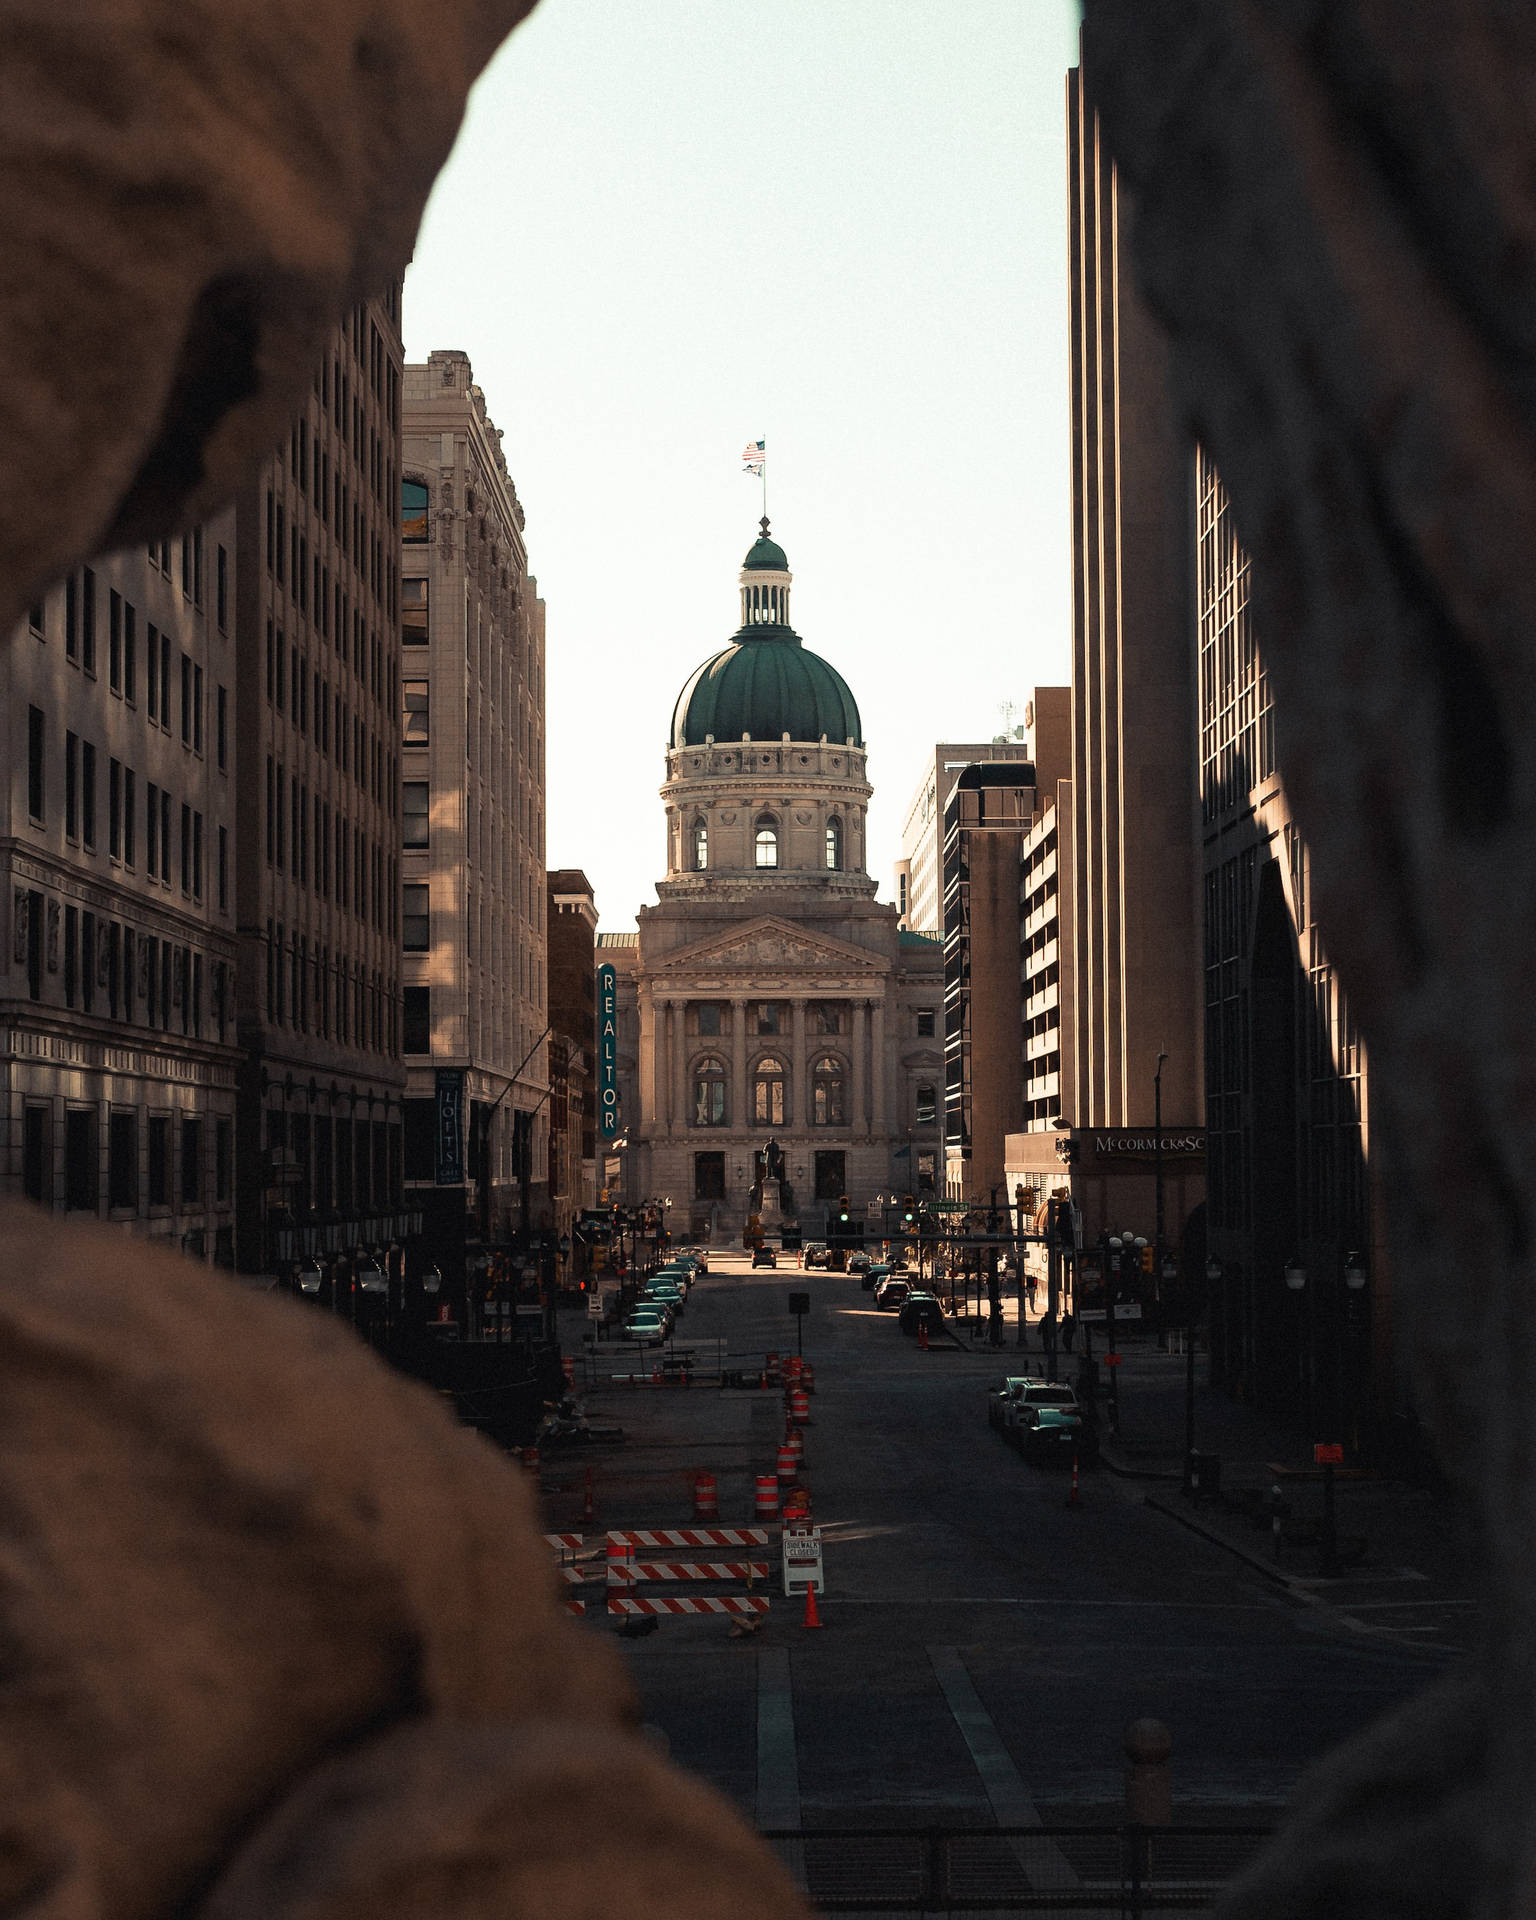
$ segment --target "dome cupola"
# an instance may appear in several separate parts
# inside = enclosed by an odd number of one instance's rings
[[[672,716],[671,743],[674,748],[704,744],[706,740],[804,741],[863,746],[858,708],[845,681],[828,663],[807,649],[789,623],[790,570],[783,548],[769,538],[769,523],[765,515],[759,536],[747,553],[740,572],[741,624],[729,645],[706,660],[686,682]]]

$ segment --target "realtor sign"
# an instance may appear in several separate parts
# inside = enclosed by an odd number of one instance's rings
[[[616,1066],[617,1058],[616,971],[611,963],[601,963],[596,971],[598,1034],[598,1100],[600,1132],[605,1139],[612,1139],[619,1132],[619,1103]]]

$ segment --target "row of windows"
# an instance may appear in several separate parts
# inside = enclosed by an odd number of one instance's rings
[[[195,1038],[203,1038],[206,1012],[211,1037],[224,1041],[232,1014],[230,968],[220,959],[206,967],[203,954],[182,944],[149,936],[77,905],[47,899],[40,891],[17,889],[14,905],[15,935],[18,957],[25,955],[29,997],[43,1001],[45,974],[59,974],[66,1007]]]
[[[137,706],[140,661],[137,610],[114,589],[108,593],[108,689],[131,706]],[[171,732],[173,695],[176,679],[171,635],[146,622],[144,655],[145,713],[150,722]],[[71,576],[66,584],[66,654],[93,677],[96,671],[95,577],[89,568]],[[183,746],[200,756],[204,750],[205,716],[205,675],[203,665],[184,652],[179,654],[180,734]],[[217,767],[227,771],[228,737],[228,692],[222,685],[216,689],[215,738]],[[46,642],[46,606],[32,608],[31,630],[35,638]]]
[[[270,1154],[285,1156],[292,1177],[291,1204],[296,1208],[389,1208],[399,1204],[401,1193],[401,1123],[318,1112],[285,1112],[273,1109],[268,1111],[266,1146]]]
[[[331,756],[341,774],[350,774],[355,784],[387,811],[392,811],[389,798],[395,789],[396,759],[381,737],[366,725],[361,714],[352,710],[338,689],[334,692],[318,668],[310,669],[298,645],[286,645],[283,630],[268,620],[266,640],[266,684],[268,701],[280,713],[288,711],[298,734],[309,736],[313,714],[313,739],[320,754]],[[373,644],[375,689],[393,680],[393,669],[385,672],[376,638]]]
[[[168,790],[146,781],[143,812],[144,868],[146,876],[171,887],[179,876],[182,895],[200,903],[205,890],[205,825],[203,812],[185,803],[176,804]],[[99,785],[96,745],[66,730],[64,741],[64,831],[67,840],[91,853],[97,849]],[[110,756],[107,768],[107,850],[110,860],[132,870],[138,864],[139,836],[138,776],[132,768]],[[46,825],[46,716],[40,708],[28,707],[28,812],[35,825]],[[221,825],[216,835],[217,900],[220,911],[228,910],[228,831]],[[179,815],[178,863],[172,865],[173,826]]]
[[[812,1064],[809,1123],[818,1126],[841,1126],[849,1123],[846,1103],[848,1076],[845,1064],[833,1055],[823,1055]],[[700,1127],[729,1126],[728,1075],[724,1061],[707,1057],[696,1065],[692,1079],[691,1124]],[[786,1069],[782,1061],[770,1055],[757,1062],[750,1075],[751,1125],[786,1125]],[[934,1124],[937,1116],[937,1089],[923,1085],[915,1090],[915,1124]]]
[[[398,1046],[399,1010],[392,984],[379,973],[351,963],[344,955],[268,920],[266,950],[266,1005],[268,1021],[361,1049],[392,1054]]]
[[[775,815],[764,813],[756,819],[754,837],[754,862],[757,869],[776,869],[779,864],[779,823]],[[843,835],[841,822],[835,818],[828,823],[825,831],[824,854],[826,869],[841,870],[843,863]],[[694,870],[703,871],[709,868],[709,835],[707,823],[701,818],[695,822],[692,831],[692,860]]]
[[[397,928],[394,906],[397,861],[378,842],[370,840],[362,826],[352,822],[320,794],[268,754],[265,771],[266,862],[270,869],[288,872],[295,881],[393,938]]]
[[[760,1035],[776,1035],[790,1031],[791,1009],[789,1003],[756,1002],[748,1004],[745,1013],[747,1029]],[[721,1003],[704,1001],[688,1003],[689,1029],[703,1036],[718,1036],[729,1030],[729,1007]],[[820,1035],[835,1035],[845,1032],[845,1009],[837,1003],[809,1003],[807,1011],[811,1032]],[[915,1009],[914,1014],[917,1037],[935,1037],[936,1009]]]
[[[212,1193],[208,1194],[208,1170],[204,1165],[207,1129],[201,1116],[182,1115],[178,1126],[170,1113],[151,1113],[143,1118],[141,1151],[141,1116],[139,1110],[111,1107],[107,1115],[106,1195],[109,1209],[115,1216],[181,1207],[228,1204],[232,1196],[233,1125],[224,1117],[213,1122]],[[67,1106],[64,1113],[64,1199],[68,1210],[98,1212],[101,1192],[100,1109],[83,1106]],[[23,1189],[27,1197],[46,1206],[53,1205],[53,1104],[27,1102],[23,1114]]]

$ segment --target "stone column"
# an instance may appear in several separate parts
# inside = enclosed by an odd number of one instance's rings
[[[749,1124],[750,1114],[749,1092],[746,1083],[746,998],[733,996],[731,1003],[732,1015],[732,1083],[730,1093],[729,1117],[732,1127],[738,1131],[745,1131]]]
[[[640,1126],[648,1132],[656,1128],[658,1113],[658,1099],[656,1047],[656,1008],[648,987],[642,983],[639,987],[637,998],[639,1021],[638,1069]]]
[[[811,1122],[809,1081],[806,1068],[806,1006],[804,1000],[798,998],[792,1002],[792,1031],[789,1096],[786,1123],[787,1127],[808,1127]]]
[[[890,1132],[886,1107],[884,1009],[883,997],[872,1002],[872,1026],[870,1056],[871,1066],[871,1102],[872,1130],[877,1138],[886,1136]]]
[[[865,1023],[866,1003],[860,999],[851,1002],[852,1030],[851,1120],[854,1139],[861,1139],[867,1136],[867,1105],[865,1043]]]
[[[687,1126],[688,1094],[686,1075],[686,1000],[673,1000],[672,1005],[673,1035],[672,1062],[673,1103],[673,1131],[681,1134]]]

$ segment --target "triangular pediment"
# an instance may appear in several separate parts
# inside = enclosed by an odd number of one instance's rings
[[[674,950],[658,962],[655,973],[695,972],[718,969],[765,974],[806,971],[862,972],[868,974],[889,972],[889,963],[884,956],[778,916],[766,915]]]

